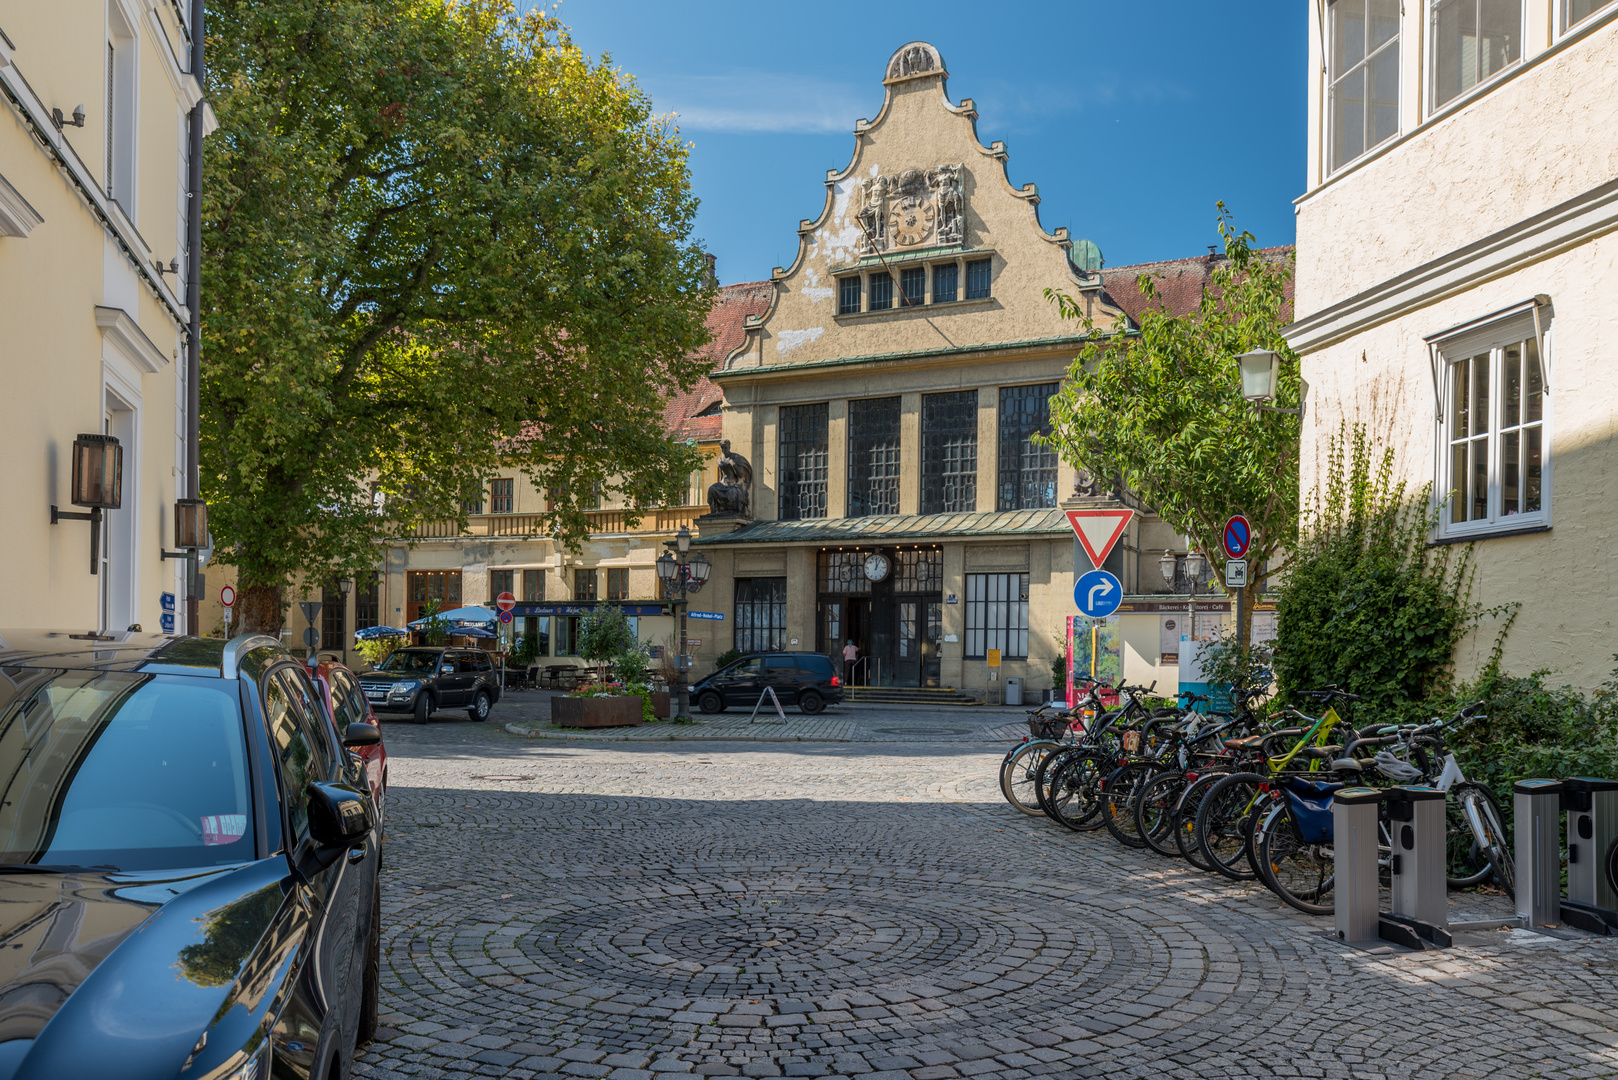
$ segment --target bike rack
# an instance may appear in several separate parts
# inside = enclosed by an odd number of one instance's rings
[[[1379,940],[1378,820],[1383,792],[1377,788],[1340,788],[1333,797],[1334,899],[1334,917],[1337,936],[1345,942],[1355,944]]]
[[[1516,906],[1524,927],[1555,927],[1561,921],[1560,906],[1561,843],[1560,839],[1562,782],[1550,779],[1532,779],[1515,782],[1514,787]]]
[[[1560,902],[1560,919],[1568,925],[1597,934],[1612,934],[1618,926],[1618,897],[1604,870],[1608,850],[1618,836],[1618,781],[1583,777],[1565,779],[1561,785],[1561,807],[1567,816],[1567,897]]]
[[[1431,945],[1445,948],[1453,943],[1447,927],[1446,831],[1445,792],[1423,784],[1390,788],[1384,795],[1391,842],[1391,912],[1382,917],[1381,937],[1417,950]]]

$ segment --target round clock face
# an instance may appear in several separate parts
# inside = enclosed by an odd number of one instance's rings
[[[932,230],[935,211],[932,201],[914,196],[907,196],[896,203],[891,211],[889,223],[891,234],[897,243],[904,246],[912,246],[925,240]]]
[[[881,581],[888,576],[890,569],[890,561],[886,556],[879,553],[874,553],[867,556],[864,562],[864,570],[868,579],[872,581]]]

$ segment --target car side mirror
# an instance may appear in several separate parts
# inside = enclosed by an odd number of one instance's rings
[[[327,865],[344,851],[364,841],[376,825],[369,799],[361,790],[341,782],[313,782],[307,788],[307,808],[311,838],[317,846],[322,864]]]
[[[347,725],[342,740],[343,747],[353,748],[376,745],[381,742],[381,734],[379,728],[375,725],[363,722],[353,722]]]

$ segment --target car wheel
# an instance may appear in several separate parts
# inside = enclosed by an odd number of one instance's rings
[[[427,691],[421,691],[414,702],[413,713],[414,722],[418,724],[425,724],[433,710],[431,696]]]
[[[707,691],[699,696],[698,705],[702,712],[712,714],[724,711],[725,705],[723,699],[720,694],[714,691]]]
[[[380,968],[380,879],[375,889],[362,988],[362,997],[356,1043],[360,1046],[366,1045],[374,1039],[378,1027]]]
[[[488,718],[491,707],[491,701],[489,695],[484,691],[479,690],[476,695],[473,704],[468,711],[471,719],[475,722],[482,722]]]
[[[816,691],[806,690],[799,693],[798,706],[801,712],[805,714],[815,714],[821,712],[824,707],[824,702],[821,696]]]

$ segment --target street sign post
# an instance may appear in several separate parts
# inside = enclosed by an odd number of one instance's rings
[[[220,594],[220,600],[222,605],[228,609],[232,607],[236,601],[237,595],[236,591],[231,585],[227,584],[221,587]]]
[[[725,618],[722,613],[695,611],[690,611],[688,614],[690,618],[701,620],[721,621]]]
[[[502,609],[499,613],[497,617],[502,624],[509,624],[513,622],[514,617],[512,613],[509,609]]]
[[[1247,585],[1248,562],[1244,559],[1231,558],[1225,564],[1225,587],[1232,589],[1241,589]]]
[[[1092,618],[1104,618],[1115,613],[1121,604],[1123,593],[1121,583],[1117,577],[1105,570],[1095,569],[1081,576],[1076,583],[1074,593],[1075,604],[1082,613]]]
[[[1102,567],[1111,551],[1121,537],[1133,517],[1134,511],[1129,509],[1098,509],[1094,510],[1067,510],[1066,516],[1086,554],[1095,568]]]
[[[516,599],[512,592],[507,591],[502,593],[495,599],[496,606],[500,612],[509,612],[515,607]]]
[[[303,635],[303,640],[309,651],[309,659],[313,660],[314,650],[319,646],[320,632],[315,624],[324,602],[312,601],[300,601],[299,605],[308,625]]]
[[[1243,559],[1248,552],[1252,539],[1252,532],[1250,524],[1244,515],[1237,514],[1229,518],[1225,524],[1222,536],[1225,553],[1229,559]]]

